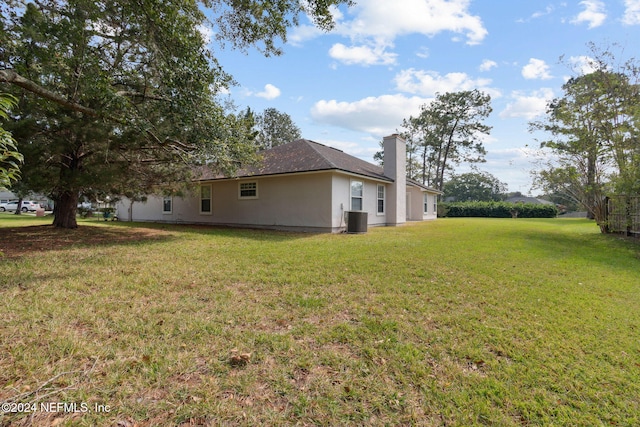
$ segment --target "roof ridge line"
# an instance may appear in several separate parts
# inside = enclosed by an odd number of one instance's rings
[[[339,149],[335,147],[330,146],[326,144],[319,143],[319,142],[303,138],[302,140],[309,142],[316,145],[320,146],[346,154],[344,150]]]
[[[310,148],[311,148],[319,155],[328,163],[334,168],[336,169],[340,169],[336,164],[321,153],[314,145],[315,144],[325,147],[332,148],[322,144],[306,139],[304,139],[304,140]],[[337,150],[337,151],[342,152],[341,150]]]

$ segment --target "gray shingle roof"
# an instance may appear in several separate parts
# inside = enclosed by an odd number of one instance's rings
[[[442,192],[434,188],[425,185],[421,183],[420,182],[410,178],[407,178],[407,184],[410,185],[421,188],[428,191],[439,194],[443,194]]]
[[[347,154],[340,150],[306,139],[299,139],[292,142],[266,150],[261,153],[262,158],[257,165],[243,168],[238,171],[235,178],[240,178],[264,176],[309,172],[337,170],[393,183],[393,179],[384,175],[383,168]],[[437,191],[408,178],[407,183],[425,189]],[[229,177],[221,176],[213,177],[203,176],[201,180],[222,179],[228,179]]]
[[[338,170],[381,180],[392,182],[391,178],[385,176],[382,167],[367,162],[347,154],[340,150],[333,148],[305,139],[301,139],[260,152],[261,158],[257,165],[241,168],[235,176],[239,178],[275,175],[306,172]],[[216,176],[218,177],[204,177],[201,179],[222,179],[230,177]]]

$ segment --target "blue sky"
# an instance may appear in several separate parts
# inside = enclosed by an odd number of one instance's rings
[[[640,36],[640,0],[592,0],[570,1],[499,0],[358,0],[355,8],[334,10],[336,28],[330,33],[320,32],[304,18],[301,26],[291,31],[282,56],[266,58],[252,48],[246,53],[211,45],[224,70],[235,76],[238,85],[230,89],[230,97],[241,110],[248,106],[258,112],[271,107],[288,114],[301,129],[303,137],[334,147],[371,162],[382,138],[400,129],[403,119],[418,114],[421,105],[429,103],[437,93],[479,89],[491,95],[493,112],[486,123],[494,128],[484,142],[487,162],[477,166],[508,184],[509,190],[530,193],[536,136],[528,132],[528,122],[543,117],[547,101],[562,94],[561,87],[568,77],[584,72],[590,41],[601,47],[619,44],[614,50],[619,59],[637,58]],[[457,172],[469,170],[462,165]]]

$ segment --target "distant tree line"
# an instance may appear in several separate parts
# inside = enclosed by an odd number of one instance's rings
[[[461,202],[470,201],[497,201],[502,200],[508,197],[506,184],[500,181],[494,176],[487,172],[477,170],[475,171],[452,176],[444,183],[443,190],[444,194],[443,196],[444,200],[448,200]]]

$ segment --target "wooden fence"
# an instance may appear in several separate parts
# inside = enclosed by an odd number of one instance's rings
[[[623,233],[627,235],[631,235],[640,236],[640,196],[632,196],[619,195],[607,198],[607,219],[610,232],[619,233]]]

